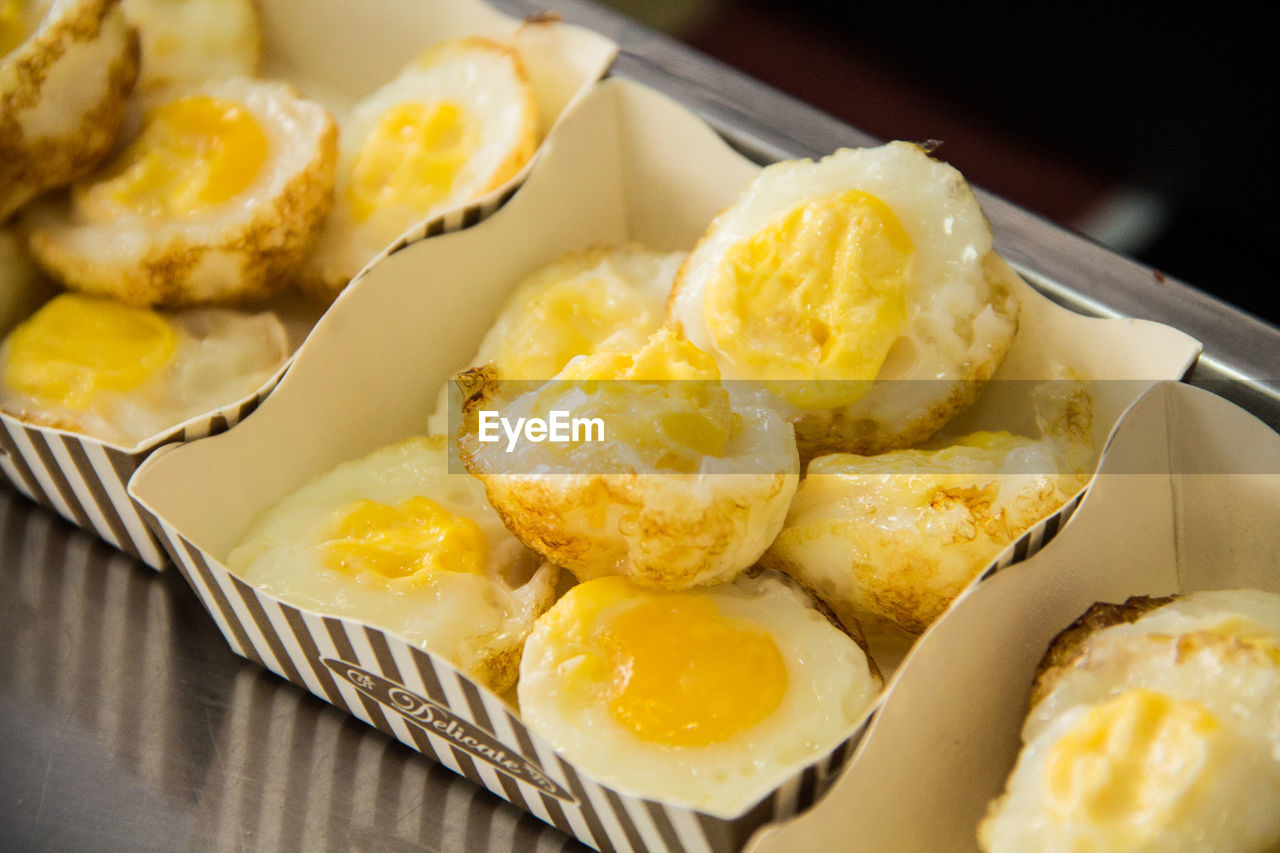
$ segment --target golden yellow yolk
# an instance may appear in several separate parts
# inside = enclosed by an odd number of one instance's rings
[[[787,688],[786,666],[775,641],[766,630],[746,621],[723,617],[710,597],[680,593],[644,601],[618,615],[603,633],[601,643],[613,660],[613,684],[608,706],[613,718],[647,742],[675,746],[705,746],[722,742],[760,723],[778,708]]]
[[[733,434],[740,428],[740,416],[732,411],[728,393],[720,383],[714,359],[665,327],[652,335],[643,347],[631,352],[607,351],[579,358],[564,369],[538,404],[546,412],[567,407],[566,399],[572,397],[576,403],[570,407],[573,417],[600,418],[605,425],[605,439],[639,452],[654,468],[685,473],[698,470],[703,456],[722,457]]]
[[[177,348],[178,335],[166,318],[151,310],[127,307],[102,299],[66,294],[54,298],[11,334],[9,358],[5,370],[5,382],[14,390],[76,410],[88,409],[99,391],[128,391],[144,383],[171,361]]]
[[[563,643],[583,653],[574,656],[573,665],[561,668],[569,680],[568,688],[580,699],[603,694],[612,717],[642,741],[668,746],[695,747],[718,744],[761,723],[780,706],[788,685],[786,664],[769,631],[748,621],[723,615],[712,598],[694,593],[645,593],[622,577],[613,576],[585,582],[571,589],[551,613],[548,625]]]
[[[1049,751],[1045,772],[1050,807],[1061,816],[1105,826],[1134,840],[1156,835],[1177,809],[1180,798],[1198,779],[1208,762],[1211,737],[1220,729],[1217,720],[1201,705],[1143,689],[1132,689],[1089,710]]]
[[[907,322],[906,298],[912,269],[913,244],[894,213],[881,199],[856,189],[800,203],[749,237],[731,246],[709,281],[703,298],[708,327],[715,345],[753,378],[778,381],[775,391],[799,408],[829,408],[848,405],[865,395]]]
[[[0,57],[4,56],[24,42],[29,34],[29,30],[26,19],[27,14],[23,0],[0,0]]]
[[[651,323],[649,306],[624,284],[603,279],[580,276],[565,280],[541,293],[534,299],[516,308],[516,319],[500,344],[495,363],[502,376],[516,379],[545,380],[555,376],[576,356],[594,354],[605,341],[622,331]]]
[[[407,208],[418,214],[425,214],[448,197],[459,174],[479,145],[479,133],[475,121],[458,105],[448,101],[429,104],[409,102],[396,105],[385,112],[367,137],[354,161],[348,193],[354,218],[362,223],[378,210]]]
[[[323,545],[325,562],[330,569],[357,576],[371,573],[396,586],[419,586],[430,582],[433,574],[444,571],[477,574],[482,572],[487,548],[483,532],[473,520],[455,515],[426,497],[414,496],[394,507],[367,499],[358,501],[341,509],[333,536]]]
[[[714,359],[669,328],[664,327],[652,334],[642,347],[628,352],[605,351],[582,358],[567,366],[558,378],[571,381],[586,380],[630,380],[636,382],[658,382],[691,380],[718,381],[720,375]]]
[[[106,170],[106,177],[86,185],[77,185],[74,192],[76,206],[92,219],[103,220],[131,214],[160,219],[187,219],[236,198],[258,179],[268,158],[268,140],[260,124],[244,106],[230,100],[202,95],[187,96],[152,110],[141,133]]]

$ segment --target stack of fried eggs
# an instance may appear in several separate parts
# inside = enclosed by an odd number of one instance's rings
[[[882,148],[839,152],[819,162],[767,167],[686,256],[633,245],[592,247],[553,259],[517,284],[472,358],[429,420],[432,439],[409,439],[405,447],[456,441],[457,460],[449,474],[441,448],[411,464],[422,474],[418,490],[385,497],[355,487],[361,463],[350,463],[306,486],[260,519],[231,555],[232,570],[295,604],[354,616],[350,603],[376,593],[360,619],[413,639],[499,692],[510,685],[477,661],[512,654],[521,659],[513,700],[528,726],[582,770],[623,792],[733,817],[853,734],[884,683],[858,623],[865,618],[917,634],[1007,545],[1082,486],[1081,454],[1091,456],[1088,389],[1081,383],[1048,388],[1039,406],[1040,438],[991,431],[934,439],[952,416],[972,402],[1011,346],[1019,313],[1012,271],[992,252],[990,227],[961,176],[917,146],[896,142]],[[357,527],[368,542],[399,543],[417,516],[446,558],[423,558],[426,575],[479,574],[504,587],[496,601],[529,584],[537,561],[563,569],[556,598],[527,595],[542,615],[520,608],[505,632],[460,627],[453,637],[426,641],[416,622],[437,603],[445,583],[386,580],[419,575],[416,567],[370,572],[333,556]],[[603,441],[482,441],[481,412],[496,412],[510,422],[561,413],[605,424]],[[507,567],[490,565],[440,530],[439,506],[448,508],[448,526],[504,524]],[[498,643],[479,655],[456,650],[498,636],[528,635],[522,652]],[[479,483],[487,500],[463,506],[441,500],[442,491],[471,492]],[[881,607],[876,596],[895,587],[889,598],[919,601],[908,610]],[[352,483],[320,498],[340,470]],[[882,566],[875,584],[865,582],[866,565]],[[362,478],[384,481],[371,464]],[[284,518],[306,512],[291,531]],[[421,595],[417,610],[401,599]]]
[[[5,0],[0,3],[0,224],[6,256],[28,254],[46,276],[69,291],[32,315],[0,346],[0,409],[29,422],[76,431],[131,448],[171,427],[252,396],[279,370],[291,351],[284,326],[275,310],[291,289],[330,300],[371,260],[410,226],[476,199],[515,176],[531,157],[538,139],[536,98],[518,53],[508,45],[477,37],[427,46],[399,75],[348,111],[331,110],[280,81],[258,79],[262,38],[254,0]]]
[[[427,437],[410,438],[342,465],[286,497],[253,525],[227,560],[234,572],[296,605],[366,621],[437,653],[498,694],[512,690],[528,726],[586,771],[620,790],[732,817],[852,734],[884,683],[858,623],[920,633],[1002,548],[1069,497],[1081,482],[1078,429],[1087,404],[1062,401],[1075,415],[1043,417],[1039,439],[992,431],[934,438],[981,390],[1009,349],[1019,324],[1014,273],[992,252],[990,227],[960,174],[913,144],[893,144],[767,167],[687,254],[600,246],[554,260],[519,285],[459,381],[460,406],[440,405]],[[0,259],[26,292],[41,293],[43,274],[65,289],[21,322],[0,346],[0,406],[11,415],[129,446],[253,393],[277,371],[290,352],[282,321],[266,306],[289,289],[328,300],[408,227],[483,196],[523,170],[538,143],[538,103],[516,49],[478,37],[433,45],[350,109],[330,109],[280,82],[258,79],[262,41],[253,0],[0,0]],[[533,419],[557,410],[606,423],[604,442],[523,444],[515,454],[479,440],[477,418],[487,408]],[[468,474],[449,469],[453,440]],[[6,300],[6,311],[29,311],[27,298]]]
[[[1022,735],[1023,748],[1002,796],[992,803],[978,834],[983,850],[1264,851],[1280,848],[1280,670],[1280,595],[1254,590],[1218,590],[1161,598],[1133,597],[1121,605],[1097,604],[1054,640],[1039,666]]]

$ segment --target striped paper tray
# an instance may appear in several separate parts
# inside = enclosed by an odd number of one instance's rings
[[[353,5],[341,0],[265,0],[258,4],[263,28],[264,76],[288,81],[341,116],[433,43],[473,34],[510,40],[518,49],[538,98],[540,133],[545,135],[611,64],[617,45],[598,34],[549,19],[527,23],[499,13],[478,0],[458,0],[448,3],[405,3],[400,0],[381,0]],[[268,395],[284,371],[285,366],[253,394],[172,428],[133,447],[113,445],[76,433],[30,424],[0,412],[0,471],[24,494],[156,569],[165,565],[165,555],[126,493],[126,483],[143,459],[160,446],[216,434],[239,422]],[[416,241],[476,224],[499,208],[528,176],[533,160],[524,169],[477,200],[445,211],[408,229],[366,265],[365,270],[392,251]],[[287,319],[295,348],[320,312],[316,309],[292,313]]]
[[[216,434],[239,422],[265,398],[283,373],[283,367],[270,381],[249,399],[176,427],[132,449],[118,447],[73,432],[29,424],[0,411],[0,469],[17,490],[43,506],[49,507],[81,528],[97,533],[102,539],[153,568],[161,569],[167,557],[134,503],[127,494],[126,485],[143,460],[157,447]]]
[[[1161,596],[1198,590],[1252,588],[1280,593],[1280,558],[1274,521],[1280,513],[1280,436],[1247,412],[1209,392],[1171,381],[1155,387],[1134,405],[1117,430],[1085,500],[1053,546],[970,590],[915,647],[848,769],[826,799],[807,814],[761,833],[752,851],[828,849],[836,839],[856,837],[867,850],[977,850],[977,826],[1016,764],[1034,676],[1049,642],[1096,602],[1122,602],[1134,595]]]
[[[659,798],[630,795],[590,778],[525,727],[514,708],[434,655],[369,622],[334,617],[285,603],[235,577],[222,562],[255,517],[293,489],[340,463],[422,431],[441,387],[472,353],[511,286],[539,264],[570,250],[634,240],[661,250],[687,249],[758,170],[682,107],[632,82],[611,79],[595,86],[548,140],[544,157],[509,204],[474,228],[411,245],[376,264],[318,324],[285,380],[252,417],[224,435],[158,452],[139,470],[129,489],[233,649],[600,850],[738,850],[761,825],[798,813],[817,800],[863,736],[865,720],[831,751],[814,757],[740,815],[712,816]],[[1082,318],[1051,303],[1014,278],[1010,283],[1022,301],[1022,334],[997,375],[1008,393],[985,395],[964,418],[980,423],[1015,403],[1019,381],[1050,376],[1063,363],[1105,382],[1095,396],[1094,427],[1099,448],[1125,409],[1158,379],[1180,377],[1199,353],[1195,342],[1175,330],[1150,323]],[[1080,496],[1009,548],[991,568],[1021,560],[1055,537]]]

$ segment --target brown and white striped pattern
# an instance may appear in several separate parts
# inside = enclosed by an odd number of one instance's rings
[[[1053,514],[1033,526],[1001,553],[981,575],[981,579],[985,579],[1000,570],[1017,563],[1021,562],[1044,548],[1069,522],[1087,493],[1087,489],[1083,489],[1067,501]]]
[[[262,670],[246,667],[239,670],[230,689],[228,715],[220,731],[217,753],[226,771],[212,775],[204,788],[203,819],[196,831],[211,849],[251,848],[278,851],[368,850],[502,850],[556,853],[580,849],[571,838],[496,799],[437,764],[418,760],[397,742],[378,736],[333,709],[322,712],[301,701],[295,687]]]
[[[865,724],[829,754],[800,771],[745,814],[729,820],[618,793],[583,774],[528,731],[507,705],[440,659],[382,631],[352,620],[324,616],[287,605],[243,582],[168,524],[143,510],[159,538],[234,650],[484,787],[518,807],[599,850],[637,851],[650,850],[728,851],[740,849],[759,826],[799,813],[818,799],[850,757],[866,728]],[[1082,501],[1083,492],[1017,540],[983,574],[983,578],[1037,552],[1056,536]],[[493,760],[493,740],[521,769],[506,771]],[[464,744],[471,725],[479,730]]]
[[[382,259],[408,246],[428,238],[468,228],[486,219],[504,205],[518,190],[528,172],[527,166],[519,180],[508,187],[490,192],[476,201],[417,224],[404,234],[365,267],[361,275]]]
[[[255,410],[274,385],[274,381],[251,399],[210,416],[164,433],[136,452],[125,452],[83,435],[25,423],[5,413],[0,413],[0,470],[18,491],[153,568],[163,568],[167,558],[133,499],[127,493],[127,483],[143,460],[158,447],[174,442],[189,441],[225,431]]]
[[[699,851],[737,850],[760,825],[794,814],[813,803],[850,755],[865,726],[829,754],[809,765],[745,814],[728,821],[686,809],[621,794],[588,778],[527,730],[509,706],[441,660],[387,633],[348,619],[327,617],[287,605],[239,580],[165,522],[151,518],[165,547],[236,651],[395,738],[549,824],[602,851],[637,851],[660,849]],[[488,736],[498,741],[509,759],[533,769],[529,773],[504,771],[474,744]],[[467,739],[461,729],[473,725],[482,737]],[[544,773],[548,784],[534,784],[529,778]],[[455,718],[461,725],[444,725]]]

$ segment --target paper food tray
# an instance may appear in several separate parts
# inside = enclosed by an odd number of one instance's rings
[[[1121,424],[1090,490],[1071,523],[1048,549],[974,587],[915,647],[848,768],[820,804],[802,817],[763,832],[748,849],[755,851],[822,849],[838,840],[858,839],[852,850],[977,850],[977,827],[990,801],[1000,794],[1015,763],[1034,672],[1050,641],[1097,601],[1121,602],[1131,596],[1248,587],[1280,593],[1280,553],[1274,520],[1280,516],[1280,437],[1247,412],[1204,390],[1165,382],[1144,395]]]
[[[157,453],[137,473],[130,487],[194,589],[236,651],[391,735],[598,849],[734,850],[760,825],[800,811],[817,798],[830,774],[842,765],[863,730],[859,726],[835,751],[819,756],[742,814],[723,819],[667,803],[629,796],[593,781],[527,731],[511,707],[440,659],[375,626],[289,606],[234,577],[221,562],[257,514],[318,474],[396,440],[422,433],[440,388],[471,355],[510,289],[533,268],[570,250],[634,239],[658,250],[689,249],[711,220],[758,171],[694,116],[664,97],[621,79],[597,85],[547,142],[545,154],[523,188],[498,213],[473,228],[410,246],[375,265],[318,324],[285,380],[252,417],[224,435]],[[1011,353],[1001,373],[1014,380],[1040,376],[1064,354],[1091,376],[1129,379],[1130,396],[1099,394],[1096,421],[1103,437],[1123,409],[1156,379],[1181,376],[1199,351],[1194,340],[1154,323],[1079,318],[1020,285],[1025,327],[1037,331]],[[1025,536],[1019,556],[1039,546],[1046,535],[1044,527]],[[993,419],[1004,404],[978,402]]]
[[[617,52],[617,44],[595,32],[561,22],[554,15],[525,22],[497,11],[479,0],[419,3],[385,0],[352,4],[343,0],[259,0],[264,37],[263,76],[293,81],[304,94],[343,115],[359,100],[396,76],[404,66],[433,44],[469,36],[482,36],[512,44],[517,49],[538,99],[540,140],[549,134],[565,112],[607,71]],[[502,205],[527,177],[541,150],[518,173],[481,197],[411,226],[365,266],[366,270],[386,253],[420,239],[473,225]]]
[[[539,99],[541,135],[550,131],[565,111],[606,71],[616,53],[616,45],[599,34],[551,20],[528,24],[499,13],[477,0],[458,0],[448,3],[407,3],[397,0],[352,4],[338,0],[264,0],[258,4],[263,32],[263,77],[287,80],[334,111],[343,111],[398,73],[399,69],[434,43],[473,34],[512,40],[518,48]],[[126,448],[77,433],[27,423],[0,412],[0,471],[20,492],[156,569],[165,565],[165,556],[124,489],[135,469],[156,447],[215,434],[237,423],[261,402],[287,369],[287,363],[253,393]],[[501,205],[528,175],[531,164],[481,198],[414,225],[376,257],[412,241],[473,225]],[[323,310],[319,306],[286,299],[280,312],[289,332],[292,353]]]

